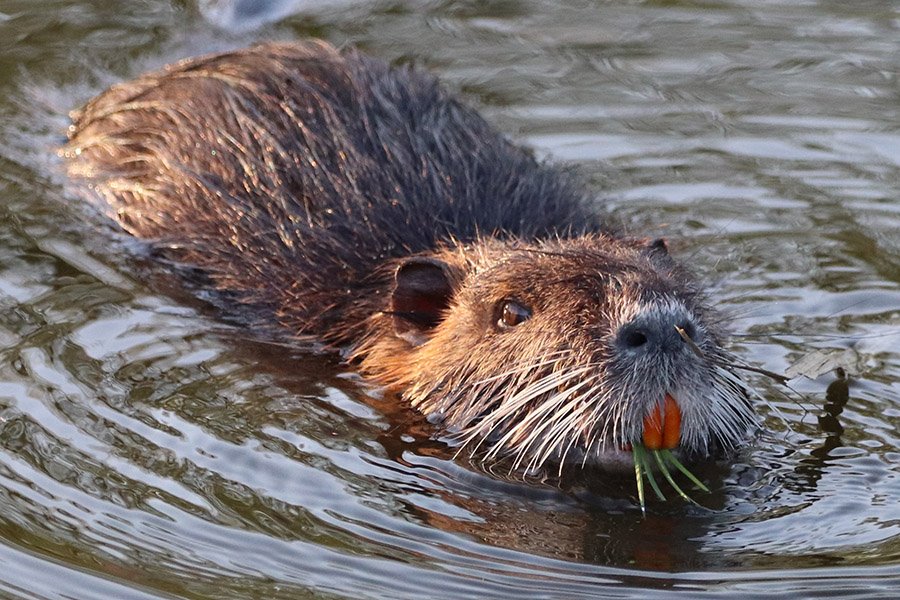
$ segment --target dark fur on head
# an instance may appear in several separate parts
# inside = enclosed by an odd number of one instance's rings
[[[350,346],[351,354],[376,380],[399,389],[413,404],[477,444],[488,439],[493,454],[513,454],[518,464],[534,466],[576,455],[584,457],[639,438],[643,417],[668,393],[677,394],[683,415],[682,447],[702,454],[715,444],[733,445],[753,418],[709,314],[692,279],[669,257],[665,242],[620,238],[607,233],[571,178],[509,143],[470,109],[448,96],[431,76],[410,68],[393,68],[352,51],[340,53],[326,43],[299,44],[266,44],[235,52],[190,60],[109,89],[75,114],[66,153],[70,174],[97,189],[124,230],[146,239],[172,260],[203,269],[226,307],[260,327],[317,338],[333,346]],[[692,339],[692,347],[673,337],[676,324]]]

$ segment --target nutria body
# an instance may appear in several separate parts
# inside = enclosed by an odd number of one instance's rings
[[[368,376],[397,390],[416,407],[495,456],[511,455],[518,465],[608,460],[622,446],[642,439],[645,419],[670,396],[680,409],[679,447],[688,454],[735,445],[755,419],[722,345],[722,333],[691,276],[670,257],[664,242],[621,237],[607,232],[579,186],[560,170],[540,163],[502,137],[478,115],[449,96],[428,73],[393,67],[351,51],[342,54],[324,43],[272,44],[190,60],[109,89],[76,113],[65,152],[70,175],[98,192],[122,227],[176,262],[200,269],[217,304],[253,325],[291,336],[313,336],[330,347],[343,348]]]

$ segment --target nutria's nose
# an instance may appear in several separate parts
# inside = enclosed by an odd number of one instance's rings
[[[688,348],[688,344],[679,331],[695,342],[700,342],[697,338],[697,327],[691,317],[684,311],[661,311],[653,309],[643,312],[629,322],[619,328],[616,339],[616,343],[619,348],[633,352],[673,352]]]

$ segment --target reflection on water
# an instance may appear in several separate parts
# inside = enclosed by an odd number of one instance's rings
[[[900,162],[899,13],[892,2],[826,2],[455,3],[155,1],[114,6],[101,2],[8,0],[0,5],[0,147],[0,562],[0,596],[45,598],[256,597],[421,597],[423,590],[441,597],[651,597],[672,591],[797,596],[864,594],[889,598],[900,581],[900,383]],[[112,81],[187,55],[266,39],[312,36],[359,46],[388,60],[411,61],[431,68],[499,127],[546,157],[576,164],[627,230],[663,237],[709,281],[714,295],[734,320],[736,350],[747,360],[779,373],[817,348],[851,374],[844,380],[829,369],[814,380],[798,378],[787,391],[762,377],[755,379],[767,430],[730,462],[696,469],[713,489],[700,507],[652,501],[648,518],[640,518],[629,479],[593,474],[557,487],[487,473],[452,456],[422,418],[371,388],[333,358],[275,346],[221,323],[97,217],[66,196],[52,161],[68,110]]]

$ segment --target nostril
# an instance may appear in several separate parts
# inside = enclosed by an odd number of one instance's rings
[[[621,333],[621,340],[624,345],[629,348],[637,348],[642,346],[648,342],[648,337],[641,329],[629,329]]]

